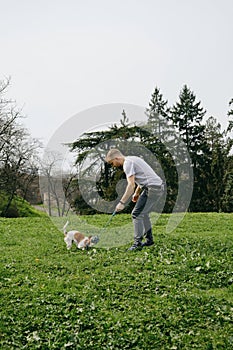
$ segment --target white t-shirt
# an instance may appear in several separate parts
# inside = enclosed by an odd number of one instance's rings
[[[155,185],[159,186],[162,184],[162,180],[154,171],[142,158],[135,156],[126,156],[125,159],[123,166],[123,169],[125,173],[127,178],[133,175],[135,176],[135,183],[141,187],[146,186],[151,186]]]

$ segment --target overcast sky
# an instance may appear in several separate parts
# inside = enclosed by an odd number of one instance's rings
[[[157,86],[170,105],[175,103],[184,84],[188,85],[207,112],[206,116],[215,116],[225,129],[227,122],[228,103],[233,96],[233,0],[227,0],[89,0],[0,0],[0,69],[0,80],[11,75],[11,85],[7,95],[16,100],[18,106],[23,108],[23,114],[27,116],[25,123],[33,137],[41,138],[46,142],[63,123],[76,114],[87,109],[104,104],[119,103],[133,104],[147,107],[153,90]],[[83,128],[98,124],[98,119],[90,121],[79,118]],[[115,116],[109,116],[102,122],[117,121]]]

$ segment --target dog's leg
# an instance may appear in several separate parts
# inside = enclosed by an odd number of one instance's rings
[[[65,242],[68,250],[70,250],[72,246],[72,239],[69,238],[71,237],[66,236],[64,239]]]
[[[79,248],[79,244],[75,239],[74,242],[77,248]]]

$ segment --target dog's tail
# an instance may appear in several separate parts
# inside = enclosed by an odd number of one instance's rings
[[[63,232],[65,236],[67,233],[66,229],[69,223],[69,221],[67,221],[63,228]]]

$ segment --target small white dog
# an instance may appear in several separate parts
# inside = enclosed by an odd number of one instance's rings
[[[76,230],[72,230],[67,232],[66,229],[69,223],[69,221],[67,221],[63,228],[64,236],[64,240],[67,246],[68,251],[71,248],[73,241],[77,247],[77,248],[82,249],[87,249],[98,243],[99,239],[99,237],[97,236],[90,236],[88,237]]]

